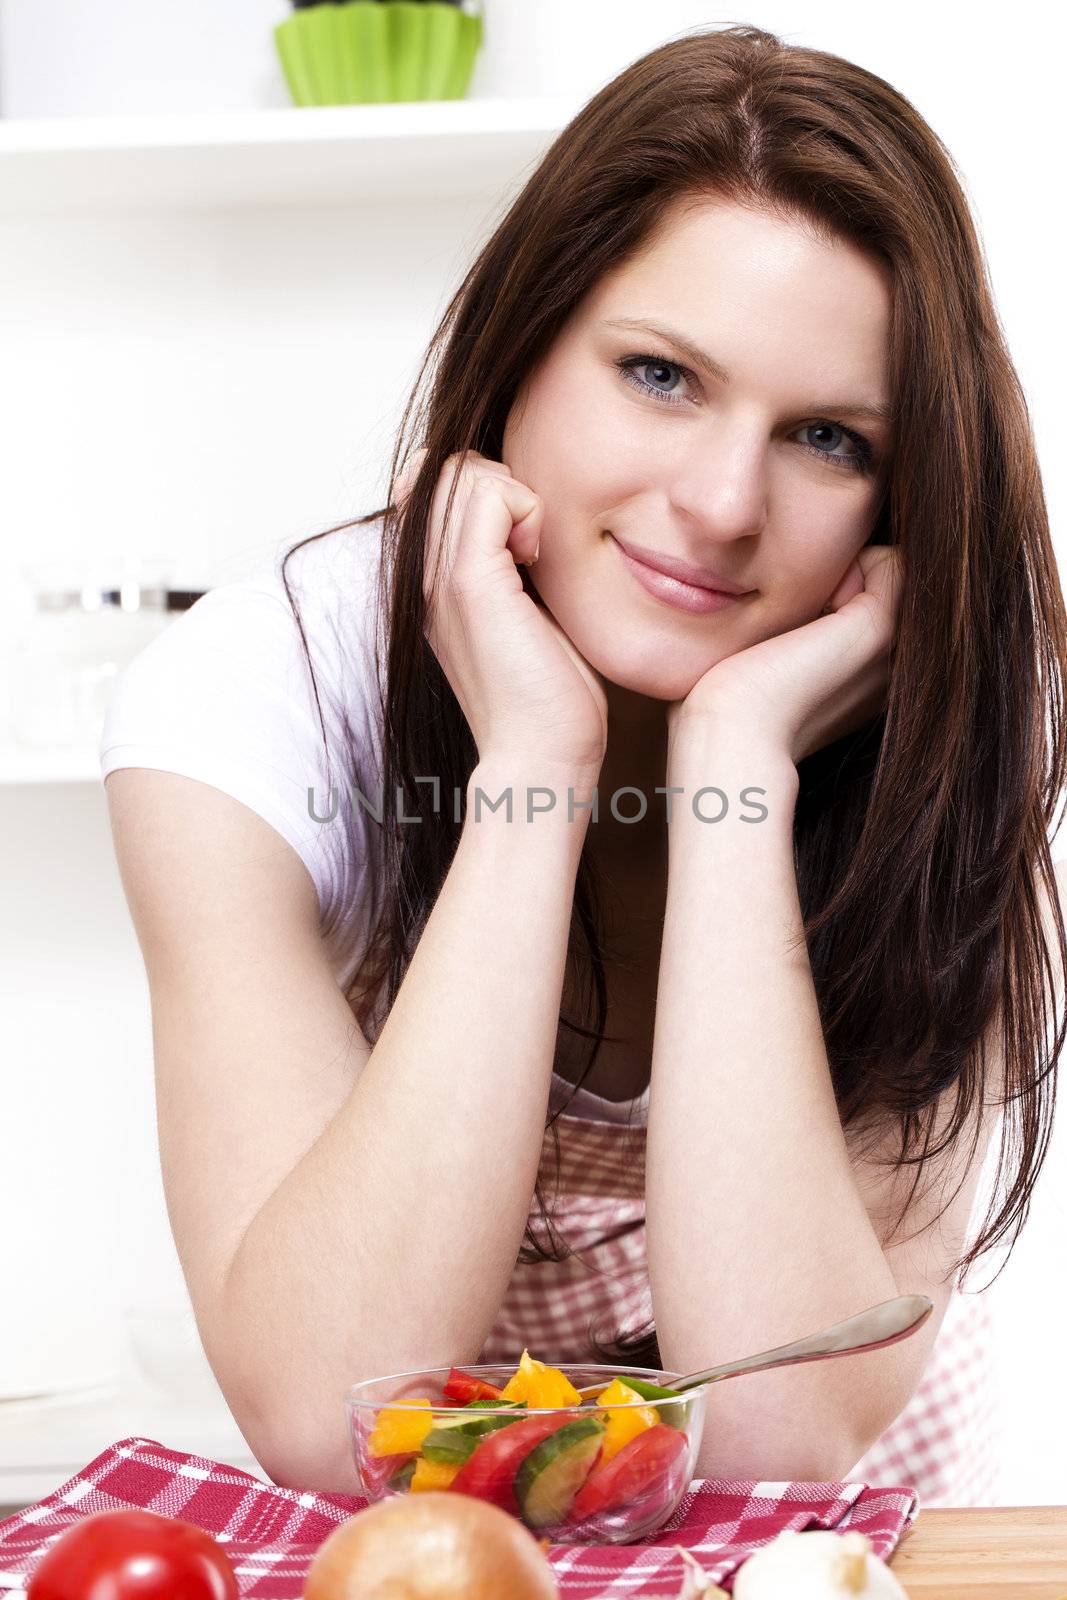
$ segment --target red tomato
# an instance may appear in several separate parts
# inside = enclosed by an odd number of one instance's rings
[[[687,1437],[679,1430],[662,1422],[641,1433],[620,1449],[614,1457],[593,1472],[578,1492],[571,1506],[569,1520],[577,1521],[589,1515],[629,1504],[640,1496],[655,1489],[666,1477],[687,1448]]]
[[[65,1531],[39,1563],[29,1581],[26,1600],[238,1600],[239,1588],[228,1556],[211,1535],[190,1523],[144,1510],[116,1510],[86,1516]]]
[[[575,1419],[572,1411],[558,1416],[533,1416],[497,1429],[485,1436],[451,1482],[449,1489],[488,1500],[504,1509],[518,1513],[513,1484],[520,1463],[532,1449],[550,1434]]]

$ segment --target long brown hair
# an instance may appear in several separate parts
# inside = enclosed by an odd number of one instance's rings
[[[977,235],[950,156],[911,104],[882,78],[831,54],[787,44],[756,26],[735,26],[678,37],[639,59],[593,97],[556,139],[468,270],[434,334],[401,421],[386,507],[312,537],[382,520],[378,615],[388,617],[387,667],[379,688],[383,735],[380,795],[399,799],[420,825],[384,827],[368,959],[347,995],[365,1031],[379,999],[390,1008],[455,852],[462,823],[415,778],[437,773],[443,795],[462,795],[479,753],[451,688],[424,636],[423,557],[431,497],[446,457],[469,448],[499,461],[506,418],[520,385],[596,281],[642,246],[670,203],[717,197],[768,208],[873,255],[891,271],[891,371],[895,445],[890,477],[872,542],[899,544],[907,575],[885,709],[863,729],[802,760],[795,820],[797,877],[810,959],[842,1126],[900,1128],[898,1166],[917,1168],[902,1220],[927,1162],[956,1142],[974,1110],[990,1099],[984,1038],[995,1020],[1001,1028],[1006,1073],[998,1181],[1007,1166],[1011,1182],[957,1271],[1025,1222],[1048,1144],[1064,1025],[1048,1038],[1049,962],[1036,890],[1038,872],[1050,893],[1062,972],[1067,948],[1047,837],[1067,772],[1064,708],[1067,627],[1027,407],[997,319]],[[560,1023],[591,1042],[583,1082],[604,1038],[607,1004],[597,880],[585,854],[578,867],[568,951],[593,997],[593,1025],[563,1016]],[[604,1357],[661,1367],[653,1323],[596,1350]],[[396,476],[419,443],[428,449],[402,510],[394,502]],[[930,1147],[935,1103],[953,1088],[955,1113],[941,1143]],[[566,1258],[566,1240],[546,1251],[529,1224],[520,1262]],[[539,1222],[555,1237],[538,1183]],[[354,749],[350,776],[368,781]]]

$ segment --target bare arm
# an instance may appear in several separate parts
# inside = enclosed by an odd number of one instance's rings
[[[924,1292],[917,1283],[900,1287],[863,1199],[838,1115],[802,923],[793,858],[792,828],[798,778],[791,760],[747,737],[743,743],[710,733],[682,742],[669,782],[685,787],[671,823],[669,882],[658,991],[647,1152],[647,1236],[650,1283],[665,1368],[687,1372],[786,1343],[904,1292]],[[907,1383],[919,1369],[913,1339],[869,1355],[752,1375],[711,1392],[700,1474],[734,1478],[835,1479],[848,1471],[906,1400]],[[757,797],[769,814],[758,822],[743,822],[736,807],[718,824],[695,819],[689,799],[703,784],[717,784],[732,798],[750,784],[767,790]],[[705,799],[704,815],[715,816],[715,802]]]
[[[557,812],[526,822],[516,776],[477,768],[468,790],[469,812],[453,862],[380,1037],[337,1113],[256,1214],[242,1239],[227,1275],[215,1340],[221,1367],[233,1377],[227,1394],[267,1470],[281,1483],[350,1492],[357,1487],[345,1426],[343,1394],[360,1377],[475,1360],[500,1308],[521,1243],[539,1162],[553,1061],[573,890],[586,822],[566,820],[566,779],[559,779]],[[494,798],[511,782],[516,798],[513,822],[486,810],[474,821],[474,785]]]

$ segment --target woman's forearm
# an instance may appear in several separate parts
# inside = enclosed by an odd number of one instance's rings
[[[668,782],[684,787],[685,803],[675,805],[669,836],[669,876],[658,990],[647,1145],[647,1241],[650,1287],[665,1368],[686,1373],[782,1344],[899,1293],[855,1182],[834,1096],[798,898],[792,848],[797,772],[786,754],[710,731],[677,745]],[[890,1351],[745,1376],[710,1389],[701,1474],[733,1478],[813,1478],[846,1472],[866,1450],[872,1417],[884,1403],[883,1364]],[[731,811],[718,823],[695,818],[688,797],[703,785],[718,785],[730,799]],[[767,790],[756,798],[770,813],[758,822],[742,821],[736,798],[747,785]],[[713,795],[702,802],[705,815],[718,814]]]
[[[468,810],[456,853],[379,1038],[345,1104],[253,1220],[236,1255],[228,1282],[227,1325],[241,1346],[241,1370],[270,1448],[269,1472],[308,1488],[357,1491],[347,1438],[342,1395],[358,1379],[386,1373],[475,1361],[503,1301],[523,1237],[540,1158],[555,1048],[574,885],[589,812],[567,819],[567,785],[584,801],[592,792],[596,775],[508,771],[481,764],[468,785]],[[542,783],[556,795],[555,811],[526,820],[525,785]],[[514,797],[512,819],[474,803],[476,786],[493,801],[510,786]]]

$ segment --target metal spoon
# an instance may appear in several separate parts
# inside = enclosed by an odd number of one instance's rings
[[[909,1295],[895,1298],[867,1309],[822,1331],[768,1351],[697,1372],[668,1385],[673,1390],[684,1390],[744,1373],[875,1349],[895,1343],[917,1331],[933,1310],[933,1302],[923,1295]],[[577,1390],[583,1399],[597,1396],[609,1386],[605,1382]]]

